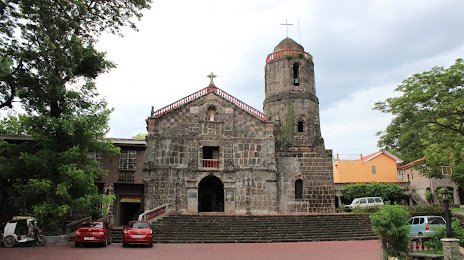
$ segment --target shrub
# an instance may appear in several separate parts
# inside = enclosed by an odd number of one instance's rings
[[[387,256],[400,257],[404,257],[408,250],[409,236],[409,228],[407,225],[409,218],[409,211],[405,206],[397,205],[386,205],[376,214],[370,215],[370,219],[375,233],[377,233],[381,240],[382,246]]]
[[[409,207],[410,212],[417,213],[443,213],[444,209],[440,206],[436,205],[413,205]]]
[[[294,58],[293,57],[293,55],[291,54],[287,54],[289,53],[285,54],[285,58],[288,59]]]
[[[425,193],[426,201],[430,203],[434,203],[434,197],[433,192],[427,190]]]

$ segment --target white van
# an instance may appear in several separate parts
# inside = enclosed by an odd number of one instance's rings
[[[362,198],[355,198],[352,202],[351,204],[345,206],[345,211],[347,211],[348,212],[357,207],[366,207],[379,206],[383,206],[384,204],[382,198],[378,197],[364,197]]]

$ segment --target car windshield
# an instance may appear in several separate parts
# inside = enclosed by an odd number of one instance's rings
[[[354,199],[351,204],[358,204],[360,200],[361,199]]]
[[[103,223],[99,222],[86,222],[82,223],[81,227],[94,227],[101,228],[103,227]]]
[[[150,225],[148,223],[142,222],[132,222],[128,224],[128,228],[141,229],[150,229]]]

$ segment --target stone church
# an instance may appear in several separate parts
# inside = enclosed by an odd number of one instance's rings
[[[221,212],[227,214],[258,214],[304,212],[335,212],[335,206],[332,161],[332,151],[325,149],[320,130],[319,103],[315,90],[314,67],[311,55],[304,51],[303,47],[290,38],[285,38],[274,49],[273,53],[267,56],[265,68],[265,99],[263,103],[263,113],[255,109],[215,86],[213,80],[215,76],[211,72],[209,86],[156,111],[152,108],[151,116],[146,119],[148,132],[144,171],[144,208],[148,210],[167,203],[173,206],[177,213]]]

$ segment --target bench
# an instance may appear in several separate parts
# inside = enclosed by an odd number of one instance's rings
[[[408,256],[412,259],[420,260],[431,259],[444,259],[444,256],[442,255],[433,254],[419,253],[409,253]]]

